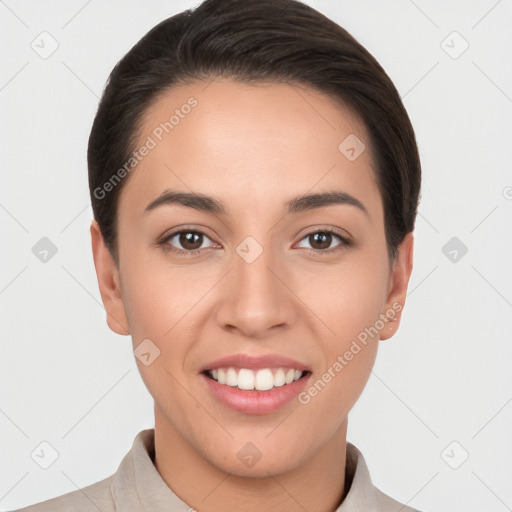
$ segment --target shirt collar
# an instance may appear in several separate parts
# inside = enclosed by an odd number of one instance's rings
[[[136,436],[131,449],[122,460],[112,480],[111,489],[117,512],[128,512],[136,509],[151,512],[158,510],[167,510],[171,512],[188,512],[192,509],[176,496],[163,480],[154,465],[154,428],[140,431]],[[356,512],[378,509],[380,491],[372,485],[369,471],[362,454],[353,444],[347,442],[346,471],[346,484],[348,490],[343,501],[335,512]],[[138,509],[133,505],[137,503]]]

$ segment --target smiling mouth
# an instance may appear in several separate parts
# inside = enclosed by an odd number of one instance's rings
[[[255,370],[244,368],[226,367],[203,371],[202,374],[220,384],[232,387],[236,387],[242,390],[265,391],[284,386],[309,376],[311,372],[306,370],[302,371],[291,368],[264,368]]]

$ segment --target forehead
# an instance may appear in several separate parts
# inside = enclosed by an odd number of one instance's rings
[[[255,211],[274,209],[281,211],[287,199],[301,195],[333,190],[342,190],[356,197],[365,204],[371,216],[378,219],[381,215],[381,202],[375,179],[370,147],[365,127],[352,112],[330,97],[303,86],[271,83],[248,84],[226,79],[216,79],[212,81],[179,85],[165,92],[146,111],[139,131],[137,149],[147,147],[134,168],[120,198],[119,208],[129,207],[133,215],[142,214],[145,207],[166,189],[200,193],[221,198],[227,204],[237,208]],[[355,160],[354,153],[346,150],[354,148],[357,154],[365,148]]]

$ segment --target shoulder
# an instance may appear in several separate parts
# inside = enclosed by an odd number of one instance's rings
[[[102,480],[90,485],[51,499],[43,501],[15,511],[13,512],[98,512],[99,509],[103,512],[115,512],[115,506],[112,494],[111,487],[113,476],[111,476]]]
[[[13,512],[112,512],[118,510],[152,510],[144,506],[143,502],[156,493],[168,492],[172,497],[172,493],[160,477],[153,464],[152,459],[154,448],[154,429],[146,429],[139,432],[134,438],[131,449],[126,454],[119,465],[115,473],[95,483],[54,498],[19,509]]]
[[[379,506],[378,510],[385,512],[398,512],[396,511],[405,512],[422,512],[412,508],[397,501],[381,491],[375,487],[374,491],[376,499],[378,502]]]
[[[422,512],[417,510],[399,502],[383,492],[373,484],[367,464],[363,455],[355,445],[347,442],[346,463],[346,482],[349,486],[348,492],[343,502],[336,512],[349,512],[357,510],[364,510],[368,512]]]

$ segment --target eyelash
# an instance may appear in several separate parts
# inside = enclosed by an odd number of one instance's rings
[[[329,234],[334,235],[339,239],[341,243],[333,248],[324,250],[318,249],[312,249],[304,248],[308,252],[316,255],[321,254],[321,255],[330,254],[351,247],[356,244],[342,235],[334,229],[330,228],[326,228],[310,232],[303,237],[300,241],[301,241],[315,234]],[[158,243],[165,251],[188,257],[194,256],[200,253],[204,249],[199,249],[191,251],[187,251],[174,248],[168,242],[177,235],[184,233],[190,233],[199,234],[209,238],[204,232],[194,229],[184,228],[170,234]]]

